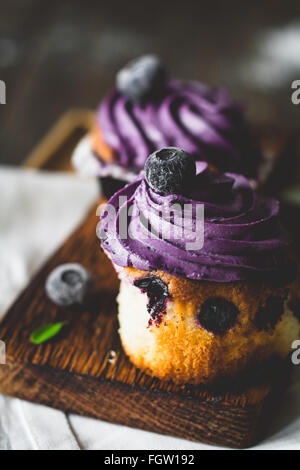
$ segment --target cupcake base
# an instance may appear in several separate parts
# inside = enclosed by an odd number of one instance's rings
[[[292,341],[299,338],[300,323],[288,308],[286,297],[288,291],[284,288],[276,288],[271,286],[238,282],[220,284],[179,279],[162,272],[143,272],[128,268],[122,268],[120,272],[121,284],[118,300],[119,310],[120,335],[124,349],[131,360],[136,366],[149,374],[164,380],[169,380],[181,384],[215,384],[227,378],[232,378],[251,369],[263,366],[274,356],[285,359],[291,350]],[[205,302],[217,298],[223,298],[237,307],[237,315],[232,326],[222,333],[215,325],[216,332],[208,331],[201,323],[201,309]],[[168,288],[169,296],[158,319],[149,315],[149,294],[133,284],[138,280],[151,277],[159,278]],[[274,311],[268,312],[267,308],[270,304],[270,299],[276,299],[283,307],[282,312],[276,312],[276,301],[273,302]],[[206,326],[214,324],[206,319]]]

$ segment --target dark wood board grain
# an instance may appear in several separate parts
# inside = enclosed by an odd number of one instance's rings
[[[101,251],[95,233],[97,221],[95,205],[91,210],[86,219],[74,233],[49,260],[14,304],[0,326],[0,337],[7,345],[7,365],[0,367],[0,393],[40,403],[66,411],[152,431],[210,443],[235,447],[246,447],[252,445],[260,438],[263,431],[263,410],[276,389],[273,377],[248,377],[247,381],[238,382],[216,390],[209,390],[201,387],[179,386],[147,376],[132,365],[124,354],[118,336],[117,313],[115,300],[118,289],[118,281],[109,261]],[[95,294],[82,308],[59,308],[48,299],[44,289],[45,279],[54,267],[65,262],[79,262],[92,272],[96,280]],[[29,340],[30,333],[39,325],[62,320],[70,322],[63,334],[54,340],[39,346],[31,344]],[[115,351],[115,358],[111,357],[111,351]]]

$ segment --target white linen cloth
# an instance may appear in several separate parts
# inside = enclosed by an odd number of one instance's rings
[[[84,215],[91,204],[96,200],[98,189],[96,182],[89,180],[80,180],[72,176],[0,167],[0,315],[4,311],[42,263],[73,229]],[[143,450],[194,450],[215,449],[208,445],[156,434],[74,415],[67,415],[62,412],[16,399],[0,396],[0,449],[31,449],[50,450],[66,449]],[[294,380],[282,399],[280,408],[274,411],[275,419],[264,442],[259,444],[256,449],[300,449],[300,366],[295,367]]]

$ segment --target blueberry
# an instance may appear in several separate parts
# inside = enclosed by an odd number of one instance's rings
[[[213,333],[218,334],[224,334],[228,330],[235,324],[239,311],[237,307],[231,302],[221,297],[217,297],[213,298],[209,298],[204,302],[198,315],[198,320],[201,326],[207,330]]]
[[[259,331],[260,330],[268,330],[273,329],[280,318],[284,312],[284,299],[281,297],[276,296],[272,297],[269,297],[266,302],[266,306],[261,306],[256,313],[255,318],[255,323]]]
[[[46,285],[45,286],[48,297],[55,303],[61,306],[69,306],[78,303],[82,303],[90,285],[91,277],[87,270],[79,264],[64,264],[59,266],[51,272],[46,281]]]
[[[191,184],[196,174],[196,166],[194,157],[183,150],[173,147],[167,147],[156,151],[149,156],[145,164],[146,180],[150,187],[155,191],[162,195],[183,193]]]
[[[143,293],[147,293],[149,301],[147,307],[148,312],[151,318],[149,324],[151,324],[153,319],[157,326],[161,323],[163,314],[166,312],[166,302],[169,295],[167,286],[162,280],[157,277],[152,276],[140,279],[134,280],[134,285],[142,290]]]
[[[165,71],[159,58],[154,55],[146,55],[131,61],[122,69],[118,73],[116,77],[116,85],[119,91],[129,98],[132,101],[142,103],[152,98],[155,98],[164,87],[166,79]]]

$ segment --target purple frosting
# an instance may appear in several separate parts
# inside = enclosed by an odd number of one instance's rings
[[[242,107],[229,99],[227,92],[223,89],[214,89],[197,82],[169,80],[160,99],[149,102],[143,106],[132,103],[118,91],[114,89],[102,102],[97,113],[97,121],[102,133],[103,140],[115,151],[117,162],[125,168],[134,169],[137,173],[142,169],[149,154],[162,147],[173,146],[181,148],[190,153],[195,155],[197,159],[207,161],[223,171],[232,171],[241,173],[251,177],[255,177],[258,160],[258,152],[254,147],[251,134],[245,120]]]
[[[116,265],[144,270],[162,270],[175,276],[198,280],[221,282],[252,280],[288,281],[295,274],[288,260],[284,249],[288,242],[279,222],[279,202],[273,199],[262,197],[255,193],[245,177],[231,173],[220,175],[211,172],[205,163],[199,161],[194,185],[189,196],[175,195],[162,196],[151,190],[144,178],[140,177],[137,181],[128,185],[112,197],[109,202],[115,210],[116,215],[104,209],[98,231],[104,249]],[[185,231],[185,235],[178,238],[178,230],[182,229],[176,217],[163,217],[167,209],[177,203],[181,205],[189,204],[191,208],[188,216],[191,230],[195,227],[196,206],[200,203],[204,205],[204,246],[198,250],[186,250],[186,242],[192,239],[194,232]],[[127,210],[131,236],[121,239],[119,231],[119,219],[125,216]],[[123,195],[128,201],[120,199]]]

